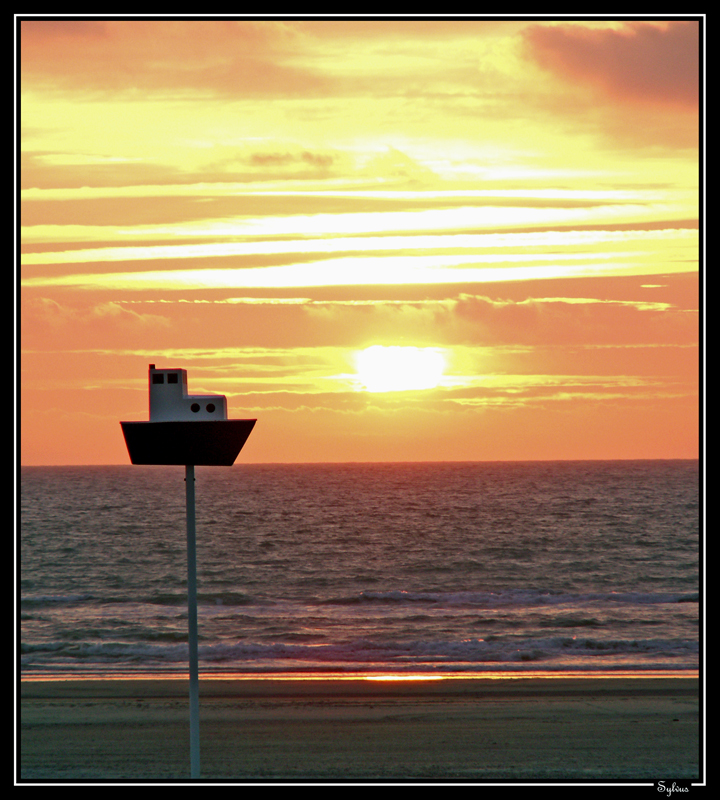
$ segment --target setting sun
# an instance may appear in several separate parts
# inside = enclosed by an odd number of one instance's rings
[[[357,355],[357,365],[358,377],[367,391],[374,392],[406,391],[433,388],[439,384],[445,367],[444,357],[437,349],[395,346],[389,347],[377,345],[366,348]]]

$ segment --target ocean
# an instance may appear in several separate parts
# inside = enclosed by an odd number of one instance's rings
[[[231,468],[196,467],[198,598],[200,676],[419,675],[448,677],[505,674],[668,674],[699,669],[700,506],[698,461],[623,461],[236,465]],[[26,467],[19,471],[18,603],[20,668],[22,677],[107,677],[188,675],[184,467]]]

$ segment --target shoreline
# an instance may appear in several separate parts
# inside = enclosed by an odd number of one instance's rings
[[[200,672],[199,681],[221,680],[226,681],[390,681],[400,682],[429,681],[526,680],[531,679],[555,680],[560,679],[682,679],[699,680],[700,674],[698,669],[655,669],[635,670],[631,669],[579,670],[542,670],[442,672],[403,672],[381,671],[374,672],[348,671],[290,671],[244,672],[234,671]],[[66,672],[27,672],[19,676],[18,684],[88,681],[168,681],[188,679],[188,672],[183,670],[160,672],[145,671],[107,672],[90,670]]]
[[[378,676],[332,678],[325,675],[308,678],[200,677],[201,780],[228,782],[523,782],[700,780],[700,683],[698,677],[527,677],[422,677],[385,681]],[[189,770],[188,678],[87,680],[22,680],[18,699],[19,723],[18,774],[20,781],[187,781]]]

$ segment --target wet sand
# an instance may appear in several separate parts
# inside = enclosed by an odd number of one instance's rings
[[[268,782],[370,782],[619,781],[647,781],[700,778],[698,679],[687,678],[528,678],[395,681],[341,680],[200,680],[201,779],[211,781]],[[189,721],[187,680],[90,680],[57,682],[22,682],[18,700],[17,781],[94,781],[189,780]]]

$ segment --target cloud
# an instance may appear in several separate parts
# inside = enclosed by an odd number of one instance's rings
[[[157,314],[139,313],[116,302],[111,301],[84,308],[78,308],[64,305],[51,298],[43,297],[33,297],[25,302],[22,318],[24,346],[33,346],[37,343],[47,343],[49,337],[54,340],[59,336],[87,336],[90,329],[96,342],[106,335],[137,333],[142,336],[150,330],[168,329],[171,325],[170,318]]]
[[[179,179],[186,179],[186,175],[177,168],[157,163],[150,163],[146,160],[135,162],[119,159],[92,160],[91,156],[83,160],[74,155],[56,151],[21,152],[19,174],[21,189],[56,189],[61,186],[71,190],[87,190],[90,186],[135,187],[143,185],[177,184]],[[25,141],[25,129],[23,129],[23,138]]]
[[[593,137],[602,149],[656,153],[663,149],[669,154],[681,150],[696,151],[699,138],[699,22],[578,23],[528,26],[522,37],[526,66],[541,68],[535,75],[536,91],[526,95],[527,106],[556,125],[561,124],[576,137]]]
[[[699,23],[694,21],[679,21],[660,25],[652,23],[628,23],[619,29],[598,29],[586,27],[581,23],[556,26],[535,25],[524,31],[524,39],[531,57],[539,64],[565,81],[584,84],[598,89],[613,101],[669,104],[687,108],[696,108],[699,97]]]
[[[170,320],[164,316],[153,314],[140,314],[117,303],[111,301],[95,306],[91,311],[88,317],[89,321],[95,321],[105,319],[113,320],[124,326],[129,325],[134,327],[138,325],[144,326],[163,327],[170,327]]]
[[[313,94],[327,88],[325,80],[311,70],[291,64],[297,35],[288,23],[271,21],[195,20],[165,20],[54,21],[24,20],[20,24],[22,72],[24,80],[36,85],[103,91],[120,91],[184,89],[213,90],[219,94],[237,96],[285,96]]]
[[[406,92],[410,78],[420,93],[426,94],[428,81],[435,84],[437,73],[435,58],[428,60],[431,72],[418,77],[417,45],[424,52],[436,42],[444,49],[450,41],[475,43],[493,37],[513,35],[525,23],[458,20],[355,20],[303,21],[194,19],[124,20],[87,21],[77,20],[22,20],[20,24],[23,77],[42,85],[80,89],[124,91],[171,89],[201,89],[221,96],[242,97],[325,97],[332,94]],[[409,46],[412,66],[399,88],[395,74],[383,66],[378,70],[371,62],[376,58],[389,59],[396,69]],[[443,72],[454,69],[454,62],[445,60]],[[352,59],[364,61],[364,69],[356,70]]]
[[[574,346],[587,345],[658,343],[689,343],[697,341],[697,315],[664,303],[654,303],[643,301],[624,301],[583,298],[538,297],[516,302],[502,301],[474,295],[461,295],[458,300],[453,313],[454,334],[459,341],[476,341],[484,344],[563,345]]]
[[[29,301],[26,305],[26,312],[23,316],[23,320],[31,323],[30,327],[34,327],[40,325],[48,326],[52,329],[57,329],[62,327],[73,321],[77,318],[76,312],[72,309],[62,305],[55,300],[45,297],[37,297]]]
[[[481,38],[507,35],[508,30],[512,31],[517,27],[523,27],[524,21],[514,22],[505,20],[433,19],[428,20],[416,19],[370,20],[356,19],[348,20],[337,19],[333,20],[304,20],[296,23],[297,30],[306,35],[310,35],[319,40],[341,40],[346,47],[346,41],[354,39],[364,41],[378,39],[400,41],[410,39],[465,39],[471,37]]]
[[[207,150],[207,162],[198,165],[198,179],[204,182],[216,179],[250,181],[288,179],[292,180],[313,179],[326,179],[330,177],[342,176],[355,171],[353,158],[347,153],[337,149],[317,147],[309,148],[288,140],[273,140],[268,138],[261,143],[241,143],[229,145],[216,143]],[[184,181],[192,176],[186,175]]]

